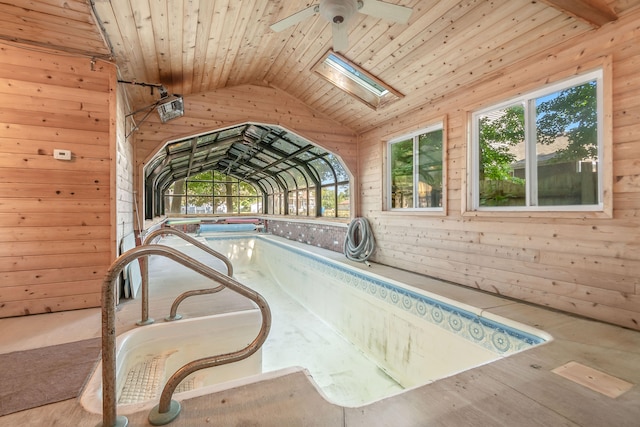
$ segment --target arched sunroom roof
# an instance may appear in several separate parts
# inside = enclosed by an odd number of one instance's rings
[[[320,198],[320,188],[328,184],[339,185],[349,184],[349,176],[339,159],[331,153],[303,138],[279,126],[250,123],[246,123],[232,127],[171,142],[158,152],[145,168],[146,217],[150,218],[163,213],[162,195],[176,181],[210,170],[217,171],[251,184],[266,198],[277,193],[285,194],[304,189],[316,190],[316,197]]]

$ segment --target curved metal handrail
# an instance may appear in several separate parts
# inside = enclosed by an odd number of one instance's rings
[[[217,286],[219,287],[187,291],[181,294],[176,298],[172,304],[170,311],[170,315],[167,317],[165,317],[165,321],[170,321],[179,320],[183,317],[177,313],[178,306],[186,299],[189,297],[216,293],[226,288],[224,285]]]
[[[142,241],[141,246],[150,245],[153,239],[165,234],[171,234],[177,236],[221,260],[226,264],[228,276],[233,276],[233,267],[231,262],[227,257],[196,239],[178,230],[170,228],[163,228],[154,231],[146,235]],[[141,281],[141,320],[136,323],[140,326],[150,324],[155,321],[149,317],[149,296],[148,263],[148,259],[145,257],[140,259]],[[225,288],[224,285],[220,287],[197,291],[191,291],[184,293],[177,297],[172,306],[170,316],[165,320],[176,320],[182,317],[176,315],[178,305],[185,299],[191,296],[198,295],[215,293]]]
[[[173,260],[186,267],[191,269],[208,278],[221,282],[230,289],[250,299],[256,303],[262,314],[262,324],[259,334],[249,346],[249,351],[244,351],[242,359],[248,357],[260,348],[266,339],[271,326],[271,311],[266,301],[260,294],[245,286],[233,279],[171,247],[155,244],[136,247],[125,252],[116,259],[108,269],[102,284],[102,351],[103,427],[126,426],[128,422],[125,416],[117,417],[116,398],[116,390],[115,311],[114,281],[127,264],[139,258],[154,255],[160,255]],[[204,360],[228,356],[224,355],[197,360],[186,365],[173,375],[167,384],[176,382],[178,374],[188,366],[191,372],[208,366],[201,366]],[[180,410],[180,405],[170,399],[177,383],[168,391],[166,385],[161,398],[169,401],[168,406],[173,402],[177,409],[174,416],[166,422],[173,420]],[[163,410],[164,406],[159,405],[161,414],[168,412]],[[239,358],[229,361],[242,360]]]
[[[141,245],[149,244],[155,238],[165,234],[171,234],[177,236],[210,254],[224,262],[227,268],[227,276],[233,276],[233,266],[229,258],[213,249],[209,246],[181,231],[171,228],[162,228],[145,235]]]

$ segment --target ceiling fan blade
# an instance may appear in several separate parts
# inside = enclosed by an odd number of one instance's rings
[[[366,14],[377,18],[391,20],[403,24],[407,23],[413,10],[411,8],[388,3],[378,0],[359,0],[362,2],[362,6],[359,10],[360,13]]]
[[[345,52],[348,48],[348,26],[346,22],[340,24],[332,23],[333,50],[337,52]]]
[[[271,25],[270,28],[275,32],[279,32],[289,27],[297,24],[307,18],[310,17],[319,12],[319,5],[313,5],[305,9],[299,11]]]

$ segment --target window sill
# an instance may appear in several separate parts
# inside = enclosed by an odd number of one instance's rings
[[[431,210],[409,209],[404,210],[386,210],[382,211],[382,215],[397,216],[418,216],[441,217],[445,217],[446,213],[444,209],[438,210]]]
[[[510,218],[531,218],[576,219],[611,219],[613,215],[601,210],[597,211],[575,210],[523,210],[519,211],[511,210],[480,210],[476,211],[464,211],[461,216],[468,218],[474,217],[483,218],[495,217]]]

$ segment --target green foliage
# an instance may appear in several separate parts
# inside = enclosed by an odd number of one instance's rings
[[[412,176],[413,172],[413,139],[403,141],[391,144],[392,172],[392,177],[394,182],[401,177]]]
[[[418,169],[419,181],[427,183],[436,188],[441,187],[442,181],[442,158],[443,130],[438,130],[419,135],[418,140]],[[409,139],[391,144],[391,156],[393,164],[391,170],[393,182],[398,183],[406,181],[407,186],[413,184],[413,166],[414,150],[413,139]]]
[[[432,188],[442,188],[442,171],[443,149],[443,130],[438,130],[420,135],[418,140],[419,152],[418,160],[419,168],[419,181],[429,184]]]
[[[334,186],[328,186],[322,188],[321,195],[321,205],[323,209],[323,216],[328,216],[332,217],[336,215],[337,210],[336,201],[336,194]],[[337,200],[339,204],[349,199],[349,188],[348,184],[343,186],[339,186],[338,189]]]
[[[506,181],[517,182],[522,180],[513,176],[512,166],[516,157],[511,153],[510,148],[524,141],[525,136],[524,109],[523,105],[515,105],[502,110],[502,114],[493,120],[486,116],[480,119],[480,149],[481,157],[480,161],[481,173],[485,179],[496,181]]]
[[[240,181],[236,178],[230,177],[217,171],[209,170],[189,177],[186,181],[186,187],[187,201],[190,206],[197,206],[204,207],[209,206],[210,212],[217,212],[218,205],[224,201],[226,205],[226,213],[238,213],[251,211],[251,205],[259,202],[259,196],[254,186],[249,183]],[[184,191],[185,180],[178,180],[174,185],[174,192],[180,190],[180,195],[177,195],[172,198],[173,203],[182,203],[182,195]],[[173,206],[172,202],[171,212],[180,212]]]
[[[566,89],[546,97],[540,98],[537,107],[536,134],[538,143],[548,145],[553,144],[560,137],[567,137],[568,147],[558,149],[554,162],[578,161],[586,158],[595,159],[598,153],[597,134],[597,104],[596,83],[593,81]],[[480,132],[481,172],[485,179],[518,183],[522,180],[513,176],[512,165],[516,159],[509,149],[525,140],[525,130],[524,107],[520,104],[503,109],[496,118],[482,117],[480,121]]]
[[[211,189],[211,181],[213,177],[212,171],[206,171],[188,178],[187,189],[187,193],[190,195],[197,195],[201,194],[210,195],[212,190]]]
[[[598,154],[597,133],[597,95],[595,82],[590,82],[561,91],[558,96],[540,103],[537,107],[537,132],[538,142],[542,144],[551,144],[559,137],[566,137],[569,143],[567,147],[557,151],[556,162],[577,161],[585,159],[596,159]]]
[[[321,194],[322,206],[326,209],[334,209],[336,208],[335,203],[335,191],[332,189],[327,189],[323,189],[323,190]]]

